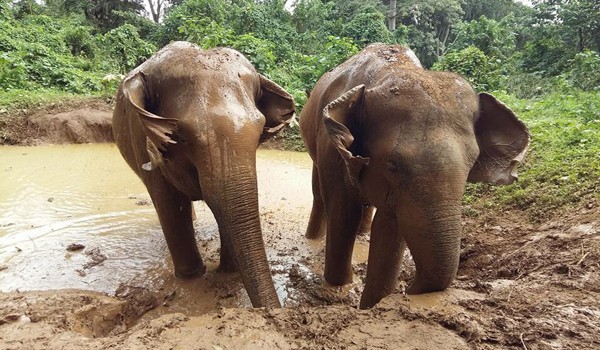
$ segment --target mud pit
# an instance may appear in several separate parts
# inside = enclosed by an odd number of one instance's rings
[[[158,221],[142,185],[125,165],[113,144],[27,147],[2,147],[0,151],[0,311],[0,349],[48,348],[53,349],[98,348],[146,349],[157,348],[237,349],[241,348],[406,349],[518,348],[537,349],[564,348],[593,349],[600,347],[600,214],[597,201],[586,202],[581,209],[535,224],[522,213],[511,211],[497,213],[482,211],[475,217],[465,217],[460,270],[451,290],[409,298],[401,293],[415,270],[407,254],[396,292],[369,311],[356,310],[366,270],[368,237],[360,238],[354,250],[355,283],[340,290],[322,287],[323,241],[307,241],[303,236],[311,202],[309,158],[307,154],[260,150],[258,158],[261,219],[271,268],[284,309],[253,310],[237,275],[214,273],[218,260],[218,233],[213,217],[203,203],[196,203],[196,229],[200,250],[209,269],[204,277],[188,281],[175,279]]]

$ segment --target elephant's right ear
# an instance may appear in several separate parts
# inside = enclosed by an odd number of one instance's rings
[[[164,156],[168,150],[169,146],[178,142],[173,138],[178,128],[177,119],[164,118],[154,114],[146,110],[147,92],[145,77],[142,72],[138,72],[124,81],[122,90],[126,100],[135,111],[140,119],[145,134],[154,147],[154,151],[157,150]],[[157,156],[150,154],[151,158]],[[149,154],[150,152],[152,147],[149,147]]]
[[[357,186],[360,173],[363,167],[369,163],[369,158],[359,156],[351,153],[350,147],[354,141],[354,137],[350,131],[349,126],[353,121],[353,117],[356,113],[357,107],[362,102],[365,86],[361,84],[349,90],[338,98],[328,104],[323,110],[323,119],[331,141],[343,159],[347,168],[348,178],[351,185]]]

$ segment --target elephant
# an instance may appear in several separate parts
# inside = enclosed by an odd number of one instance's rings
[[[218,271],[239,271],[245,288],[254,307],[280,307],[280,302],[275,290],[264,246],[259,215],[256,168],[256,150],[259,144],[285,128],[295,117],[295,106],[293,97],[275,83],[257,72],[250,62],[239,52],[226,48],[204,50],[189,42],[175,42],[166,46],[127,75],[118,89],[113,116],[113,132],[116,144],[125,160],[146,186],[158,216],[174,266],[175,277],[188,278],[204,275],[206,268],[197,248],[192,216],[193,212],[192,201],[204,200],[214,215],[218,225],[221,245]]]
[[[400,263],[407,245],[414,261],[416,270],[415,277],[405,293],[417,294],[444,290],[451,284],[458,270],[461,232],[461,201],[467,181],[509,185],[517,179],[516,166],[523,160],[530,141],[529,131],[510,109],[490,94],[476,93],[466,80],[454,73],[430,71],[423,68],[418,59],[410,49],[397,45],[372,44],[319,78],[299,117],[301,134],[313,162],[312,175],[313,203],[305,237],[314,239],[326,236],[324,278],[330,285],[339,286],[352,282],[352,252],[357,233],[377,208],[372,220],[366,279],[359,308],[370,308],[395,290]]]

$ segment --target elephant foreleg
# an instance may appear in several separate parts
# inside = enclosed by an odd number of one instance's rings
[[[310,217],[305,237],[312,239],[322,238],[326,232],[326,216],[320,188],[320,181],[317,167],[313,164],[312,175],[313,205],[311,211]]]
[[[392,293],[395,289],[399,268],[406,245],[406,244],[399,231],[395,216],[381,211],[377,211],[374,218],[371,233],[367,271],[365,287],[361,297],[360,306],[361,309],[369,308],[373,306],[386,296]]]
[[[359,227],[362,215],[362,205],[358,202],[348,197],[347,193],[336,191],[332,191],[327,199],[327,231],[325,257],[325,269],[324,276],[326,281],[334,285],[343,285],[352,282],[353,277],[352,266],[352,256],[354,244]]]
[[[159,218],[160,222],[173,262],[176,276],[182,278],[186,278],[204,275],[206,269],[198,250],[195,237],[192,219],[192,201],[170,184],[165,181],[160,174],[153,174],[153,178],[146,181],[149,193],[151,197]]]

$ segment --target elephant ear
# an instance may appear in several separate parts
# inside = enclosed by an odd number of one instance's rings
[[[167,155],[169,146],[178,143],[173,137],[178,128],[177,119],[164,118],[154,114],[146,110],[148,92],[144,74],[141,71],[123,81],[123,93],[125,98],[138,116],[147,139],[147,150],[152,164],[144,164],[143,168],[146,170],[151,170],[162,162]]]
[[[468,182],[484,182],[503,185],[512,183],[518,178],[517,171],[518,164],[523,161],[530,142],[530,135],[524,123],[520,121],[510,109],[490,94],[483,93],[479,95],[479,117],[475,123],[475,131],[480,153],[468,176]]]
[[[357,108],[361,103],[364,95],[365,86],[361,84],[349,90],[338,98],[328,104],[323,110],[323,115],[324,123],[331,141],[343,159],[347,169],[348,179],[351,185],[357,186],[360,174],[363,167],[369,163],[369,158],[352,154],[350,147],[354,141],[354,137],[351,132],[349,126],[356,121],[352,120],[356,116]]]
[[[266,118],[264,129],[259,142],[267,140],[283,130],[295,120],[295,106],[293,97],[281,87],[272,81],[262,75],[259,75],[261,91],[257,103],[257,107]]]

